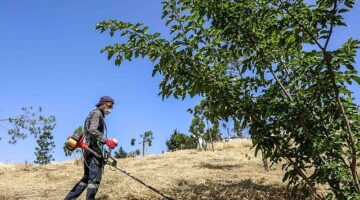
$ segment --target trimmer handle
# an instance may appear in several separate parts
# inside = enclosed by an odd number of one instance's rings
[[[96,156],[97,158],[101,158],[101,155],[100,155],[90,148],[83,142],[84,139],[85,138],[81,137],[78,143],[78,147],[84,150],[84,151],[88,151],[92,154]]]

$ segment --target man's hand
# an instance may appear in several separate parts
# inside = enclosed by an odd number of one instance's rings
[[[116,139],[107,139],[105,142],[105,143],[109,148],[113,149],[117,146],[118,142]]]

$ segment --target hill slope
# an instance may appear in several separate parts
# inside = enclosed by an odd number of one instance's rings
[[[221,143],[216,144],[215,152],[210,151],[202,152],[191,150],[185,150],[141,158],[131,158],[119,160],[119,164],[130,173],[170,196],[177,199],[276,199],[301,199],[301,197],[290,197],[283,184],[281,166],[274,166],[268,171],[264,171],[260,157],[254,157],[254,153],[250,149],[251,144],[249,140],[242,140],[238,139],[225,144]],[[62,199],[73,186],[82,177],[82,164],[77,162],[64,162],[43,166],[20,164],[16,165],[6,164],[0,165],[0,200],[5,199]],[[120,172],[110,170],[107,165],[98,194],[98,199],[161,199],[158,195]],[[79,199],[84,199],[85,191]]]

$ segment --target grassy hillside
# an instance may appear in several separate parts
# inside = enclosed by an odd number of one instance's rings
[[[281,180],[283,173],[280,166],[274,166],[268,171],[264,171],[260,157],[254,157],[254,153],[250,149],[251,141],[238,139],[225,144],[221,143],[216,144],[215,152],[210,151],[200,152],[193,150],[185,150],[141,158],[131,158],[119,160],[121,167],[156,188],[177,199],[278,199],[303,199],[298,196],[290,196]],[[45,166],[22,164],[0,164],[0,200],[7,199],[62,199],[73,186],[82,177],[82,164],[75,161],[70,162],[55,163]],[[98,199],[161,199],[159,196],[118,171],[111,171],[107,165],[98,194]],[[85,191],[79,199],[84,199]]]

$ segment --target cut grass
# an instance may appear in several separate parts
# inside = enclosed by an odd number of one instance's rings
[[[290,195],[282,181],[283,173],[280,166],[273,166],[268,172],[263,169],[261,157],[255,157],[251,148],[251,141],[243,139],[239,139],[223,143],[215,143],[215,151],[200,152],[193,150],[185,150],[155,155],[143,158],[130,158],[119,160],[119,165],[138,178],[168,195],[176,199],[283,199],[303,199],[301,195]],[[82,165],[77,161],[56,163],[42,166],[27,164],[0,164],[0,199],[62,199],[81,177],[83,172]],[[162,199],[157,194],[118,171],[111,171],[107,165],[105,170],[98,194],[96,199]],[[79,199],[85,199],[85,191]]]

